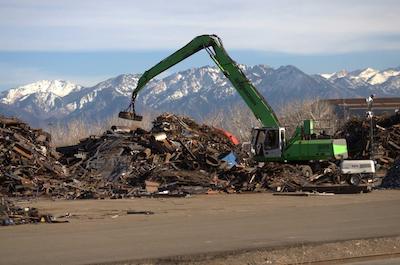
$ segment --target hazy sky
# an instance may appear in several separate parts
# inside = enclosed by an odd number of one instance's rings
[[[354,69],[369,66],[381,69],[400,65],[400,1],[382,0],[371,1],[365,0],[329,1],[325,0],[303,1],[222,0],[218,1],[166,0],[127,1],[119,0],[74,1],[38,0],[0,0],[0,89],[41,79],[66,79],[88,85],[120,73],[140,73],[198,35],[208,33],[218,34],[223,40],[226,48],[239,63],[265,64],[273,66],[292,64],[309,73],[335,71],[344,68]],[[213,63],[202,53],[174,70]]]

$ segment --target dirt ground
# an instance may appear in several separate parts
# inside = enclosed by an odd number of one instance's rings
[[[69,213],[68,224],[43,224],[6,227],[0,227],[0,264],[97,264],[101,263],[122,264],[146,263],[151,264],[168,263],[213,264],[276,264],[299,263],[299,259],[318,257],[317,253],[337,253],[330,258],[347,256],[349,251],[356,255],[364,255],[368,253],[399,253],[400,217],[400,191],[376,191],[366,194],[301,197],[286,197],[269,194],[208,195],[183,198],[146,198],[123,200],[102,200],[54,201],[42,199],[19,204],[33,206],[57,216]],[[337,241],[353,242],[343,248],[331,245],[324,249],[306,249],[306,247]],[[126,211],[153,211],[153,215],[128,215]],[[356,239],[379,238],[386,237],[385,242],[374,239],[363,241],[350,241]]]
[[[115,264],[177,264],[203,265],[207,264],[222,265],[234,265],[249,264],[253,265],[264,264],[294,264],[298,265],[305,264],[353,264],[362,265],[364,261],[371,265],[374,264],[386,264],[386,262],[392,262],[389,264],[400,264],[400,237],[386,237],[382,238],[378,238],[351,240],[327,243],[307,244],[301,244],[288,247],[284,246],[275,248],[263,249],[258,249],[199,255],[143,260],[130,262],[112,263]]]

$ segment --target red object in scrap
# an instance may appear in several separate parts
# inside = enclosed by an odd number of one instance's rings
[[[234,145],[236,145],[240,144],[239,140],[231,133],[222,129],[218,128],[214,128],[216,129],[226,136]]]

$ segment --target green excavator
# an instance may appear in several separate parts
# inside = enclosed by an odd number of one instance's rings
[[[324,136],[320,136],[314,133],[314,120],[305,120],[303,124],[297,128],[294,134],[290,139],[286,139],[285,128],[281,126],[279,121],[274,111],[264,98],[245,75],[238,65],[227,53],[223,46],[221,39],[215,35],[202,35],[196,37],[186,45],[169,56],[145,72],[138,81],[137,87],[133,91],[130,105],[126,110],[119,113],[120,118],[140,121],[143,118],[135,112],[135,100],[138,94],[150,80],[171,67],[199,51],[205,49],[216,64],[230,81],[236,90],[256,117],[261,122],[262,127],[253,129],[252,134],[252,148],[255,160],[261,162],[280,162],[311,166],[324,161],[336,161],[348,158],[346,139],[331,139]]]

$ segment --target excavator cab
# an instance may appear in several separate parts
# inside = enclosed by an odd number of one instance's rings
[[[275,158],[280,161],[285,143],[285,128],[281,127],[275,128],[270,128],[264,127],[262,128],[253,128],[252,133],[252,153],[258,157]]]

